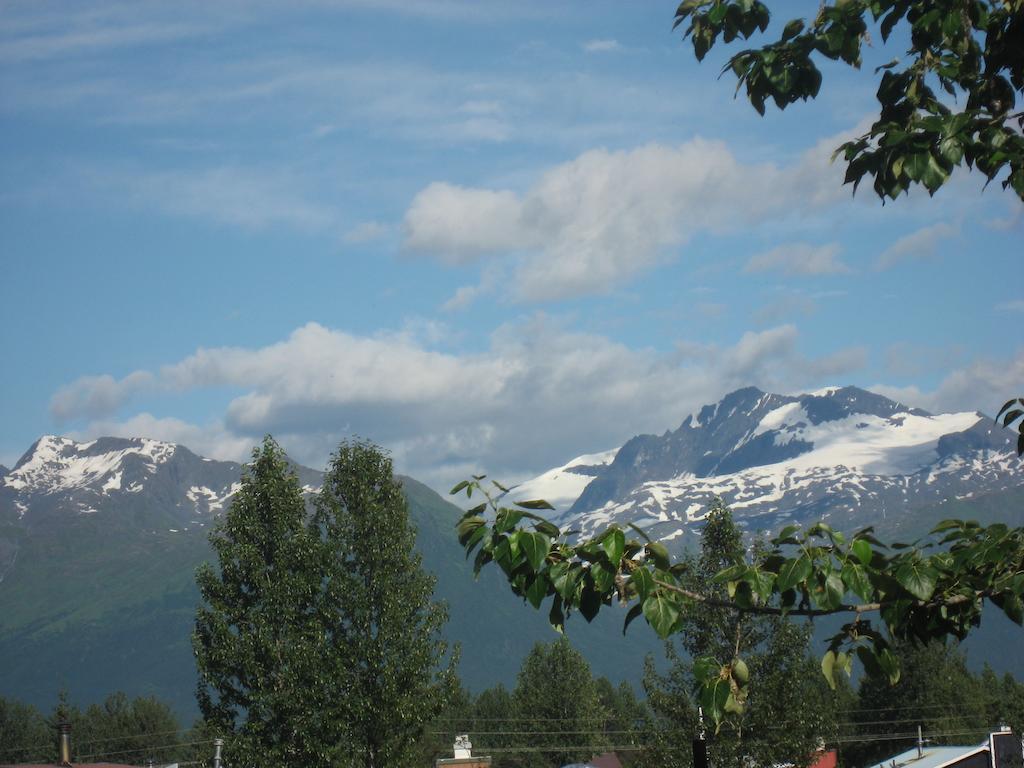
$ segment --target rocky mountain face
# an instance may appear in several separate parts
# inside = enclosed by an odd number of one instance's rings
[[[797,396],[777,395],[746,387],[686,418],[676,431],[634,437],[617,450],[583,457],[546,473],[514,490],[518,497],[548,493],[559,501],[559,521],[588,535],[613,522],[638,524],[663,542],[681,538],[698,529],[712,499],[720,496],[731,508],[739,521],[751,530],[772,530],[787,524],[827,519],[836,527],[849,530],[872,524],[883,529],[918,531],[928,520],[960,502],[1024,490],[1024,468],[1016,455],[1013,435],[979,413],[931,414],[856,387],[835,387]]]
[[[202,458],[182,446],[141,438],[103,438],[82,444],[63,437],[47,436],[37,441],[13,467],[0,473],[0,693],[50,709],[62,687],[68,689],[74,702],[90,703],[120,689],[132,695],[155,695],[169,702],[188,719],[194,715],[195,669],[189,640],[199,595],[194,584],[195,567],[214,558],[207,539],[211,525],[229,506],[245,470],[240,464]],[[450,618],[445,635],[462,647],[460,676],[472,691],[500,683],[513,685],[520,663],[535,642],[554,639],[545,613],[534,611],[512,595],[498,573],[485,573],[476,581],[453,532],[461,511],[412,478],[400,478],[418,531],[417,542],[425,567],[437,576],[435,598],[447,601]],[[643,653],[659,649],[655,636],[646,627],[623,638],[620,616],[610,615],[595,628],[574,621],[569,636],[592,661],[596,672],[618,680],[639,678]],[[301,484],[311,496],[322,483],[322,472],[295,466]]]

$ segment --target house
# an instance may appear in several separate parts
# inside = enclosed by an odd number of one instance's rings
[[[1020,737],[1007,728],[990,733],[988,739],[978,745],[968,746],[926,746],[921,744],[905,752],[882,761],[870,768],[1020,768],[1024,762],[1024,751]]]
[[[453,747],[454,756],[450,758],[442,758],[435,761],[435,768],[442,768],[446,766],[457,766],[461,768],[490,768],[492,761],[491,756],[481,757],[471,755],[472,745],[467,735],[457,735]]]
[[[127,765],[106,762],[98,763],[72,763],[71,756],[71,729],[69,724],[64,723],[59,726],[58,737],[58,751],[59,757],[57,762],[52,764],[28,763],[10,765],[6,764],[0,764],[0,768],[53,768],[57,767],[64,768],[134,768]]]

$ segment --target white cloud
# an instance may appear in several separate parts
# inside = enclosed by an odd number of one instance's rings
[[[914,386],[906,387],[895,387],[882,384],[871,389],[933,412],[958,411],[978,411],[994,416],[1003,403],[1012,398],[1024,395],[1024,348],[1019,348],[1005,359],[980,359],[955,369],[944,377],[934,390],[928,391]]]
[[[201,456],[218,459],[242,462],[247,460],[256,442],[251,436],[230,434],[220,422],[203,425],[195,425],[176,418],[158,418],[149,413],[143,412],[124,420],[101,419],[90,422],[87,429],[73,431],[68,434],[75,439],[89,439],[99,436],[132,437],[143,437],[181,444]]]
[[[519,223],[522,205],[513,192],[505,190],[496,191],[461,187],[441,182],[434,182],[417,194],[404,218],[405,245],[409,250],[434,253],[446,264],[470,263],[483,254],[520,247],[523,238]]]
[[[546,300],[608,291],[635,274],[671,259],[696,232],[731,232],[771,216],[786,215],[794,204],[804,209],[834,201],[841,192],[836,172],[822,167],[821,146],[809,151],[794,165],[783,168],[770,164],[744,164],[721,142],[697,138],[675,147],[651,143],[629,151],[592,150],[548,170],[524,193],[432,183],[415,196],[404,218],[405,246],[410,251],[429,254],[448,264],[465,264],[486,256],[520,253],[513,281],[513,297],[521,301]]]
[[[1019,299],[999,303],[995,307],[996,311],[1018,313],[1024,312],[1024,299]]]
[[[155,382],[154,376],[147,371],[136,371],[118,380],[109,375],[85,376],[59,389],[51,399],[50,407],[51,415],[59,424],[76,418],[102,416],[120,409],[138,392],[152,387]]]
[[[921,228],[907,235],[900,238],[879,255],[875,265],[877,270],[884,270],[892,268],[902,263],[925,260],[934,258],[937,247],[942,240],[956,236],[959,232],[959,228],[946,222],[941,222]]]
[[[583,50],[589,53],[599,53],[619,51],[622,50],[622,46],[616,39],[593,39],[583,43]]]
[[[443,329],[413,327],[402,332],[367,337],[307,324],[279,343],[255,349],[233,347],[202,349],[153,373],[140,372],[120,381],[99,377],[79,380],[63,390],[77,393],[60,401],[63,417],[89,419],[81,435],[141,433],[177,441],[214,455],[236,458],[264,434],[271,431],[300,461],[320,465],[342,436],[357,434],[379,441],[394,452],[402,470],[439,484],[470,467],[515,480],[587,451],[618,444],[636,433],[676,427],[685,414],[737,387],[752,384],[785,392],[854,369],[862,363],[855,352],[811,360],[799,353],[797,328],[788,325],[745,334],[732,346],[684,344],[672,354],[631,348],[602,336],[572,331],[542,315],[498,329],[485,350],[457,355],[438,351],[432,345],[445,335]],[[133,398],[155,386],[166,396],[229,387],[244,392],[226,404],[222,417],[204,427],[142,413],[123,419],[113,416]]]
[[[838,257],[842,247],[837,243],[830,243],[818,246],[806,243],[790,243],[781,245],[753,256],[744,267],[744,271],[750,273],[772,271],[778,271],[788,275],[822,275],[851,273],[851,269]]]

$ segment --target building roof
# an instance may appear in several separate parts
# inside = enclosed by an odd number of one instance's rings
[[[925,748],[919,757],[917,746],[898,755],[888,758],[870,768],[942,768],[948,764],[976,753],[988,750],[988,741],[980,745],[968,746],[930,746]]]

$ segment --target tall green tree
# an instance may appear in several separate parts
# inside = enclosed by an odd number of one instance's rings
[[[309,523],[300,485],[280,447],[269,436],[253,454],[231,506],[209,536],[219,565],[203,564],[195,576],[203,602],[197,611],[193,642],[199,677],[196,696],[205,721],[225,738],[225,757],[231,764],[256,766],[325,766],[334,760],[341,738],[339,722],[324,717],[325,684],[341,665],[323,641],[323,616],[318,613],[321,586],[325,577],[321,541]]]
[[[602,729],[608,714],[601,704],[597,688],[587,661],[570,643],[567,638],[562,637],[550,644],[537,643],[524,660],[512,696],[513,703],[524,729],[520,745],[538,751],[525,753],[519,764],[539,768],[544,765],[553,768],[570,763],[585,762],[608,746],[609,742]]]
[[[680,615],[679,649],[668,643],[667,653],[672,666],[666,674],[657,674],[649,663],[644,684],[656,715],[657,746],[651,759],[669,766],[690,764],[689,743],[698,730],[695,706],[691,702],[700,665],[712,660],[715,669],[729,668],[733,671],[728,684],[734,701],[729,726],[712,735],[709,750],[713,764],[724,767],[757,764],[807,764],[823,739],[835,736],[835,698],[808,655],[810,628],[778,616],[745,615],[719,607],[692,606]],[[743,556],[745,548],[741,530],[735,525],[730,511],[719,501],[712,506],[703,529],[699,557],[687,559],[685,571],[685,587],[724,600],[729,596],[727,586],[714,580],[720,571]]]
[[[333,456],[316,502],[313,521],[318,540],[318,562],[324,588],[317,608],[323,648],[329,658],[339,660],[319,682],[327,693],[323,715],[330,721],[344,723],[347,754],[338,756],[335,765],[383,768],[408,765],[426,728],[440,713],[456,690],[456,652],[451,654],[440,634],[448,615],[445,606],[432,600],[435,579],[422,569],[420,555],[414,551],[415,533],[400,484],[394,477],[391,459],[370,442],[344,442]]]

